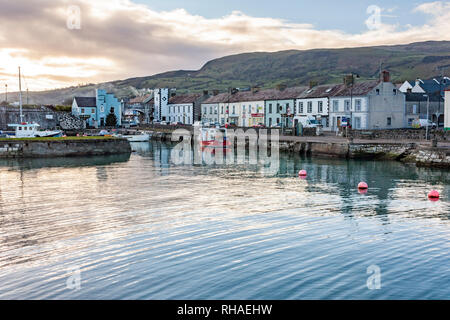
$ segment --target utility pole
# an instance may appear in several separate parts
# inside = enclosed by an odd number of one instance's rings
[[[428,94],[426,94],[425,96],[424,94],[424,98],[426,95],[427,99],[427,114],[426,121],[427,119],[426,124],[426,140],[428,140],[428,132],[429,116],[429,106],[430,98]]]

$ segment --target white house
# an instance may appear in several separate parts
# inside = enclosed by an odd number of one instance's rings
[[[200,106],[202,101],[209,97],[205,91],[204,94],[199,93],[180,95],[176,95],[171,97],[167,106],[168,110],[167,117],[167,121],[172,122],[178,122],[189,125],[193,125],[195,121],[200,121]]]
[[[330,116],[331,130],[335,130],[343,124],[343,119],[347,120],[353,129],[377,129],[400,128],[406,127],[405,111],[405,96],[394,84],[390,82],[389,73],[384,70],[381,81],[368,81],[356,82],[352,85],[341,85],[341,89],[334,93],[330,98]]]
[[[296,115],[296,99],[299,95],[308,90],[308,87],[297,87],[285,88],[284,86],[280,86],[276,89],[279,89],[273,91],[273,95],[267,100],[265,100],[265,125],[269,127],[277,125],[284,127],[292,127],[293,123],[294,116]]]
[[[329,107],[329,98],[335,93],[342,88],[342,85],[336,84],[332,84],[330,85],[322,85],[311,87],[299,95],[296,100],[296,104],[294,120],[294,125],[296,125],[302,117],[314,118],[316,120],[322,125],[324,130],[330,130]]]
[[[449,89],[445,91],[445,101],[444,118],[444,130],[450,130],[450,89]]]

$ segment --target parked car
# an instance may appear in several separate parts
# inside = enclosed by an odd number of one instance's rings
[[[165,121],[161,121],[160,124],[163,125],[167,125],[167,122]]]
[[[298,118],[298,123],[302,125],[305,128],[315,128],[319,126],[318,122],[314,118],[306,116],[295,117],[296,121]]]
[[[429,128],[437,128],[437,124],[431,121],[432,120],[422,119],[417,119],[412,122],[412,127],[415,128],[424,128],[427,126],[427,122]]]
[[[254,128],[265,128],[265,125],[261,123],[259,123],[252,126]]]

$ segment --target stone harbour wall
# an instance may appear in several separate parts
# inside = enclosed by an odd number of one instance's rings
[[[125,139],[94,139],[60,140],[23,140],[8,139],[4,140],[0,140],[0,158],[26,158],[49,157],[91,156],[92,155],[106,155],[127,153],[131,153],[131,147],[129,141]]]

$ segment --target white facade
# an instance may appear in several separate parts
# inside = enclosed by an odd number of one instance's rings
[[[339,96],[335,97],[330,97],[330,129],[333,131],[337,129],[341,124],[343,118],[352,118],[353,129],[367,129],[369,124],[369,116],[368,97],[366,96],[342,97]]]
[[[285,115],[291,115],[295,116],[296,107],[296,103],[295,99],[284,99],[282,100],[267,100],[265,103],[265,126],[271,127],[277,125],[281,125],[284,127],[290,127],[292,124],[288,117]]]
[[[328,112],[329,108],[329,97],[322,97],[320,98],[300,98],[296,99],[296,105],[294,119],[294,123],[300,117],[304,117],[313,118],[321,123],[325,131],[329,128]]]
[[[168,104],[167,107],[168,108],[167,119],[166,121],[171,122],[179,122],[183,124],[193,125],[194,121],[194,104],[192,103],[185,103],[183,104]]]
[[[201,107],[201,116],[202,122],[207,123],[214,123],[219,122],[219,103],[211,103],[209,104],[202,104]]]
[[[399,91],[404,92],[402,93],[406,93],[410,88],[412,91],[413,86],[411,85],[409,81],[405,81],[399,88]]]
[[[448,90],[446,91],[445,92],[445,100],[444,117],[444,130],[450,130],[450,91]]]
[[[158,89],[154,89],[154,116],[155,120],[164,121],[168,121],[169,112],[168,108],[169,94],[169,89],[167,88],[156,88]]]

